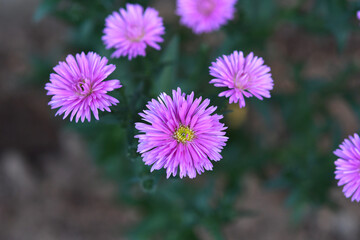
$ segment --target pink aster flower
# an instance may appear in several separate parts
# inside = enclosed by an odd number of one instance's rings
[[[148,45],[158,50],[160,50],[158,43],[163,42],[163,38],[161,37],[165,32],[162,18],[158,16],[158,12],[154,9],[149,7],[144,11],[142,6],[138,4],[127,4],[125,9],[121,8],[118,12],[114,12],[106,18],[105,23],[104,35],[102,39],[107,49],[114,48],[116,49],[112,56],[113,57],[118,58],[122,56],[128,56],[129,60],[139,55],[144,57],[146,54],[145,50]]]
[[[60,115],[64,113],[64,119],[71,113],[70,122],[76,114],[76,123],[81,117],[81,121],[84,122],[85,118],[90,122],[91,118],[91,111],[94,115],[95,119],[99,120],[98,110],[111,112],[109,106],[115,105],[120,101],[106,94],[108,92],[121,87],[120,80],[114,80],[102,81],[105,79],[115,70],[115,66],[111,64],[107,65],[108,60],[104,57],[102,59],[97,53],[89,52],[86,56],[83,52],[80,54],[76,54],[76,57],[68,55],[65,62],[61,62],[56,66],[54,68],[55,73],[50,74],[50,83],[46,84],[45,88],[48,92],[47,95],[53,95],[49,104],[53,110],[55,108],[60,108],[55,115]]]
[[[223,25],[227,23],[228,21],[233,19],[235,10],[235,5],[238,0],[177,0],[177,8],[176,13],[181,17],[180,22],[184,25],[192,29],[195,34],[208,33],[219,29]]]
[[[221,96],[229,97],[229,103],[239,103],[240,108],[245,107],[245,101],[244,97],[250,97],[254,96],[261,100],[264,98],[270,98],[270,92],[273,88],[273,80],[270,73],[270,68],[264,64],[264,62],[262,58],[257,57],[252,53],[245,57],[241,51],[234,51],[231,55],[219,57],[212,65],[210,68],[210,74],[215,78],[210,81],[216,87],[225,87],[229,89],[218,94]]]
[[[339,180],[338,182],[338,186],[346,185],[343,188],[343,192],[348,199],[352,195],[351,201],[355,201],[360,202],[360,139],[357,133],[353,137],[349,136],[350,140],[346,139],[344,141],[340,146],[340,149],[334,150],[334,154],[339,157],[335,162],[336,168],[335,175],[335,179]]]
[[[144,112],[139,114],[146,123],[136,123],[135,127],[140,131],[140,135],[134,136],[139,139],[138,152],[141,154],[146,165],[152,165],[151,171],[165,168],[167,173],[167,179],[171,175],[176,176],[179,167],[179,172],[180,178],[188,176],[192,178],[196,177],[196,173],[200,174],[206,170],[212,170],[213,165],[209,160],[218,161],[223,157],[219,154],[225,145],[227,138],[224,131],[226,128],[219,120],[223,118],[223,115],[212,114],[217,108],[213,106],[208,107],[210,103],[209,98],[202,101],[201,97],[194,100],[194,92],[186,96],[178,87],[177,91],[172,90],[172,98],[163,92],[157,100],[153,99],[148,103],[147,108]]]

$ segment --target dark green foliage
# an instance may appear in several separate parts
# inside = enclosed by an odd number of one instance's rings
[[[226,37],[220,46],[214,46],[203,40],[207,37],[194,35],[184,27],[179,28],[178,23],[166,23],[166,33],[161,52],[148,48],[146,58],[139,57],[129,62],[126,58],[109,60],[118,67],[111,77],[121,80],[124,87],[113,93],[120,101],[119,105],[112,108],[112,113],[102,114],[99,121],[82,124],[69,124],[87,138],[96,163],[106,175],[118,184],[120,200],[137,209],[143,218],[129,233],[129,239],[197,239],[196,228],[204,228],[216,239],[223,239],[222,226],[238,217],[251,217],[252,211],[235,209],[235,205],[242,193],[242,180],[245,173],[256,173],[263,181],[264,185],[270,189],[284,189],[288,191],[288,197],[285,203],[294,210],[294,220],[301,220],[305,208],[329,204],[328,191],[334,184],[334,157],[331,150],[323,151],[319,146],[324,139],[329,139],[332,149],[336,148],[344,136],[342,128],[329,112],[328,101],[335,97],[343,98],[360,117],[356,90],[348,86],[349,79],[359,73],[349,58],[345,68],[328,80],[306,78],[302,73],[306,60],[286,59],[295,88],[293,92],[273,92],[271,99],[262,101],[253,98],[247,100],[247,109],[258,114],[268,131],[254,131],[248,128],[249,122],[237,129],[228,129],[229,142],[223,152],[223,160],[214,164],[214,171],[205,173],[194,180],[174,178],[166,179],[164,170],[150,172],[136,152],[137,146],[135,123],[141,119],[137,114],[144,109],[147,101],[164,91],[170,94],[170,90],[179,86],[186,92],[195,91],[195,95],[210,98],[212,105],[217,105],[219,114],[227,114],[227,100],[217,97],[219,90],[208,84],[210,78],[208,68],[217,56],[230,53],[234,50],[243,50],[246,54],[252,51],[268,60],[267,44],[281,25],[288,25],[311,36],[323,36],[335,39],[340,57],[348,41],[350,34],[358,29],[355,14],[360,5],[354,1],[336,0],[316,0],[312,6],[304,8],[305,1],[299,0],[291,6],[283,7],[277,4],[275,0],[238,0],[236,18],[223,28]],[[125,1],[107,0],[44,0],[33,17],[38,21],[50,14],[67,23],[71,34],[71,39],[65,49],[71,49],[72,54],[82,51],[93,51],[108,57],[111,53],[105,49],[101,41],[104,20],[107,15],[125,5]],[[274,132],[278,123],[276,114],[280,115],[284,129],[282,133]],[[140,1],[134,1],[150,7],[153,1]],[[272,134],[281,135],[275,140],[268,140]],[[268,175],[268,168],[276,169],[275,173]],[[274,79],[275,85],[282,79]]]

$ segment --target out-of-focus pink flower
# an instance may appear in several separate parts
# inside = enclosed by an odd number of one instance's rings
[[[349,136],[349,139],[345,139],[343,143],[340,145],[340,149],[334,150],[334,154],[339,157],[335,162],[336,168],[335,177],[338,181],[338,186],[344,185],[343,192],[347,198],[352,196],[351,201],[355,201],[360,202],[360,139],[357,133],[353,136]]]
[[[177,8],[176,13],[181,17],[180,22],[184,25],[192,29],[194,33],[198,34],[210,32],[217,30],[223,25],[227,23],[228,21],[233,19],[235,10],[235,5],[238,0],[177,0]]]
[[[228,97],[230,103],[239,103],[240,108],[245,106],[245,97],[250,97],[254,96],[261,100],[264,98],[270,98],[270,92],[273,88],[273,80],[270,73],[270,67],[266,66],[262,58],[257,57],[252,53],[245,57],[242,51],[234,51],[231,55],[219,57],[210,67],[210,74],[215,78],[210,81],[216,87],[224,87],[229,89],[222,92],[218,95]]]
[[[139,139],[138,152],[141,154],[146,165],[152,165],[151,171],[165,168],[167,173],[167,179],[172,175],[176,177],[178,169],[180,178],[188,176],[192,179],[206,170],[212,170],[213,165],[210,160],[215,161],[219,161],[222,157],[220,153],[225,145],[227,138],[224,131],[226,128],[219,120],[224,117],[213,113],[217,108],[213,106],[208,107],[210,103],[209,98],[202,101],[201,97],[194,100],[194,92],[186,96],[178,87],[177,91],[173,90],[171,97],[163,92],[157,100],[153,99],[147,105],[147,110],[139,114],[146,123],[136,123],[135,127],[140,131],[140,135],[134,136]]]
[[[114,12],[106,18],[105,23],[104,35],[102,39],[107,49],[115,48],[115,52],[111,56],[115,58],[118,58],[122,56],[128,56],[129,60],[138,56],[145,56],[147,46],[151,46],[157,50],[160,50],[158,43],[163,42],[162,36],[165,32],[162,18],[158,16],[158,12],[154,9],[149,7],[144,10],[142,6],[138,4],[127,4],[125,9],[121,8],[118,12]]]
[[[113,97],[107,95],[107,93],[121,87],[120,80],[113,80],[103,81],[115,70],[115,66],[111,64],[107,65],[108,60],[104,57],[102,59],[97,53],[89,52],[86,56],[83,52],[80,54],[76,54],[76,57],[68,55],[65,62],[61,62],[56,66],[54,68],[55,73],[50,74],[50,83],[46,84],[45,88],[48,92],[47,95],[53,95],[49,105],[53,108],[60,108],[55,115],[60,115],[64,113],[64,119],[71,113],[70,121],[72,121],[76,114],[76,123],[80,118],[83,123],[86,118],[90,123],[91,117],[91,111],[94,115],[95,119],[99,120],[98,110],[111,112],[109,106],[116,105],[119,101]]]

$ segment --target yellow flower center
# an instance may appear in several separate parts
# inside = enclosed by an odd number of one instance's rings
[[[179,142],[185,143],[189,141],[192,141],[194,137],[194,131],[189,128],[190,127],[180,125],[180,126],[176,131],[174,134],[174,138]]]

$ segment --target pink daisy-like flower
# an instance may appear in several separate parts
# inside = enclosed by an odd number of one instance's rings
[[[360,11],[357,11],[357,17],[359,21],[360,19]]]
[[[219,120],[223,118],[223,115],[212,114],[217,108],[213,106],[208,107],[210,103],[210,99],[205,99],[203,102],[201,97],[194,100],[194,92],[186,96],[179,87],[177,91],[172,90],[172,98],[163,92],[157,100],[153,99],[148,103],[147,108],[144,112],[139,114],[146,123],[136,123],[135,127],[140,131],[141,134],[134,136],[139,139],[138,152],[141,154],[146,165],[152,165],[151,171],[165,168],[167,173],[167,179],[171,175],[176,176],[179,167],[179,172],[180,178],[188,176],[192,178],[196,177],[196,173],[200,174],[206,170],[212,170],[213,165],[209,160],[218,161],[223,157],[219,154],[225,145],[227,138],[224,131],[226,128]]]
[[[218,58],[210,67],[210,74],[215,78],[210,81],[216,87],[225,87],[229,89],[218,94],[221,96],[229,97],[229,103],[239,103],[240,108],[245,107],[245,101],[244,96],[248,98],[254,96],[261,100],[264,98],[270,98],[270,92],[273,88],[273,80],[270,73],[270,67],[266,66],[262,58],[257,57],[252,53],[245,57],[242,51],[235,51],[229,56],[224,55]]]
[[[176,13],[181,17],[180,22],[184,25],[192,29],[195,34],[208,33],[219,29],[223,25],[227,23],[228,21],[233,19],[235,10],[235,5],[238,0],[177,0],[177,8]]]
[[[129,60],[139,55],[144,57],[146,54],[145,50],[148,45],[158,50],[160,50],[158,43],[163,42],[163,38],[161,37],[165,32],[162,18],[158,16],[158,12],[154,9],[149,7],[144,11],[142,6],[138,4],[127,4],[125,9],[121,8],[118,12],[114,12],[106,18],[105,23],[104,35],[102,39],[107,49],[114,48],[117,50],[110,56],[117,58],[127,55]]]
[[[355,201],[360,202],[360,139],[357,133],[353,137],[349,135],[349,139],[345,139],[343,143],[340,145],[340,149],[334,150],[334,154],[339,157],[335,162],[336,168],[335,175],[335,179],[339,180],[338,182],[338,186],[346,185],[343,188],[343,192],[348,199],[352,195],[351,201]]]
[[[121,87],[120,80],[114,80],[102,81],[105,79],[115,70],[115,66],[112,64],[107,65],[108,60],[104,57],[100,57],[97,53],[89,52],[86,56],[83,52],[80,54],[76,54],[76,57],[68,55],[65,62],[61,62],[56,66],[54,68],[55,73],[50,74],[50,83],[46,84],[45,88],[48,92],[47,95],[53,95],[49,104],[53,110],[55,108],[60,108],[55,115],[60,115],[64,113],[64,119],[71,113],[70,122],[76,114],[76,123],[80,118],[83,123],[86,118],[90,123],[91,117],[91,111],[94,115],[95,119],[99,120],[98,110],[111,112],[109,106],[115,105],[120,101],[106,94],[108,92]]]

